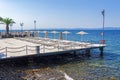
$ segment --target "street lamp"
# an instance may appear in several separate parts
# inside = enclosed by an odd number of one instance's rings
[[[23,27],[24,23],[20,23],[21,28],[21,32],[23,32]]]
[[[101,34],[102,36],[102,41],[101,41],[103,45],[105,43],[104,36],[104,30],[105,18],[105,10],[104,10],[100,13],[102,13],[103,19],[103,30]]]
[[[34,31],[34,36],[35,38],[36,30],[36,20],[34,20],[34,29],[35,33]]]
[[[34,29],[36,33],[36,20],[34,20]]]

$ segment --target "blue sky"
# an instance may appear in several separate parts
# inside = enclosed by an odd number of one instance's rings
[[[8,17],[14,19],[14,21],[17,23],[13,25],[13,29],[20,29],[20,24],[18,23],[23,22],[24,24],[24,29],[32,29],[34,26],[33,21],[36,20],[37,22],[37,28],[97,28],[102,26],[102,16],[101,12],[104,8],[106,12],[106,19],[105,26],[108,27],[119,27],[120,25],[120,0],[0,0],[0,16],[4,18]],[[4,25],[0,25],[1,29],[4,29]]]

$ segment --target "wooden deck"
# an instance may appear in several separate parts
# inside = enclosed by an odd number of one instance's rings
[[[10,38],[8,39],[1,39],[0,42],[0,60],[6,60],[15,59],[27,57],[42,56],[54,55],[59,54],[72,53],[72,52],[74,53],[78,51],[85,50],[87,55],[90,55],[90,50],[93,49],[100,49],[100,55],[103,56],[103,50],[106,45],[104,44],[94,44],[82,42],[69,41],[63,40],[48,39],[44,38]]]

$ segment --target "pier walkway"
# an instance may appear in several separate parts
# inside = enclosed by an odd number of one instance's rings
[[[47,39],[49,38],[10,38],[6,39],[1,39],[0,42],[0,60],[11,58],[11,59],[17,57],[27,56],[36,55],[43,56],[59,54],[68,53],[74,52],[75,53],[77,51],[85,50],[88,55],[90,54],[90,50],[93,49],[98,49],[96,48],[100,49],[100,55],[103,55],[103,48],[107,45],[103,44],[94,44],[83,42],[70,41],[66,40],[49,39]]]

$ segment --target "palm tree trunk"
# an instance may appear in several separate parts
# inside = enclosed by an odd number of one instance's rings
[[[7,24],[6,29],[7,36],[9,33],[9,28]]]

